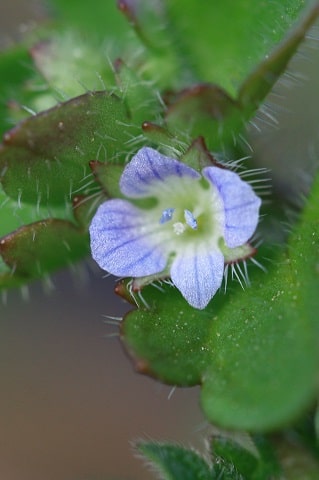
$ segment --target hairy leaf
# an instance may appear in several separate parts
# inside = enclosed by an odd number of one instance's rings
[[[280,42],[296,20],[305,5],[304,0],[285,0],[272,2],[271,9],[267,2],[257,2],[253,0],[246,0],[215,2],[205,1],[200,4],[195,0],[165,0],[170,30],[175,39],[171,47],[178,49],[179,53],[196,77],[202,81],[212,82],[219,85],[232,95],[236,96],[237,88],[254,68],[256,64],[262,62],[276,44]]]
[[[126,144],[128,140],[138,129],[128,123],[127,113],[122,101],[117,96],[104,92],[92,92],[73,99],[23,121],[5,135],[3,144],[0,148],[0,163],[1,181],[5,192],[12,198],[37,204],[63,204],[70,201],[75,194],[88,194],[96,191],[97,187],[93,179],[89,166],[89,161],[94,159],[106,161],[123,161],[130,148]]]
[[[163,475],[162,479],[169,480],[213,480],[218,477],[213,476],[210,468],[206,461],[195,452],[179,446],[171,444],[159,443],[139,443],[137,446],[138,451],[147,459],[151,461],[153,467]],[[219,477],[221,480],[225,477]]]
[[[21,227],[0,240],[0,253],[6,265],[10,268],[11,276],[14,282],[15,276],[19,279],[23,277],[27,280],[38,278],[66,265],[74,263],[82,259],[84,255],[88,253],[88,241],[87,234],[74,224],[66,220],[52,219],[52,218]],[[6,278],[0,280],[0,284],[5,282]]]

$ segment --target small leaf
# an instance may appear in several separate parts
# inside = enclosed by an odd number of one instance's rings
[[[152,466],[163,475],[162,479],[169,480],[210,480],[217,479],[217,477],[213,476],[210,467],[202,457],[194,451],[186,449],[176,445],[161,443],[156,443],[141,443],[137,444],[138,451],[142,453],[144,457],[151,461]],[[219,477],[221,480],[225,477]]]
[[[52,90],[57,92],[61,100],[78,96],[88,91],[95,91],[107,88],[112,88],[115,82],[113,69],[111,67],[110,63],[106,61],[104,48],[99,43],[92,40],[68,29],[57,34],[51,34],[49,39],[40,41],[31,47],[30,53],[37,69],[43,77]]]
[[[235,437],[214,436],[212,440],[212,448],[214,460],[214,469],[216,473],[220,472],[225,464],[232,465],[236,470],[244,479],[255,480],[269,480],[269,478],[276,478],[280,473],[280,468],[271,444],[263,437],[256,437],[255,441],[247,436],[244,442],[238,441],[238,433]]]
[[[253,453],[245,448],[235,441],[229,438],[214,436],[212,440],[212,450],[216,465],[214,467],[215,471],[222,470],[224,463],[233,465],[244,478],[254,478],[253,473],[256,469],[258,464],[258,452]]]
[[[157,147],[164,151],[162,153],[173,156],[176,155],[176,152],[185,152],[185,142],[177,136],[175,136],[164,127],[151,122],[143,122],[142,127],[143,133],[147,140],[152,143]]]
[[[87,230],[92,217],[98,205],[106,198],[101,192],[100,194],[90,197],[80,196],[73,198],[73,209],[64,207],[50,209],[36,208],[32,205],[16,204],[7,197],[0,210],[3,230],[0,229],[0,281],[0,289],[18,286],[25,284],[36,278],[42,278],[62,267],[66,267],[85,258],[89,252],[89,244]],[[66,218],[47,218],[43,220],[49,214],[55,214]],[[4,235],[8,230],[15,230],[9,234]],[[66,217],[73,218],[72,222]]]
[[[38,278],[62,267],[80,260],[89,250],[87,233],[82,231],[75,225],[68,221],[51,218],[21,227],[14,232],[4,237],[0,241],[0,253],[4,261],[11,271],[12,275],[25,278],[27,280]]]
[[[40,204],[64,204],[71,199],[74,194],[83,194],[87,195],[96,191],[98,187],[90,173],[89,162],[92,158],[114,161],[123,160],[129,148],[125,146],[127,139],[137,131],[136,127],[127,125],[128,121],[126,111],[122,101],[114,95],[104,92],[92,92],[73,99],[25,120],[12,130],[5,134],[3,144],[0,148],[0,160],[1,182],[6,193],[14,199]]]

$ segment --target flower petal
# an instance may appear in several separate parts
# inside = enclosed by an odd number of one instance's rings
[[[157,183],[161,184],[168,176],[196,178],[200,178],[200,174],[193,169],[182,163],[174,159],[165,156],[153,149],[148,147],[142,147],[127,165],[124,170],[120,180],[120,188],[123,194],[129,197],[135,198],[155,195],[152,186]]]
[[[173,262],[171,269],[171,278],[174,284],[180,291],[189,304],[194,307],[200,309],[204,309],[214,295],[222,283],[224,270],[224,259],[222,253],[218,251],[210,252],[200,249],[196,250],[195,248],[179,254]]]
[[[152,221],[150,216],[142,210],[134,206],[126,200],[114,199],[106,202],[100,206],[92,220],[90,227],[91,247],[93,258],[101,268],[116,276],[131,276],[136,277],[150,275],[161,271],[165,268],[167,261],[167,255],[161,248],[161,235],[158,231],[159,223],[155,224]]]
[[[202,173],[218,190],[224,202],[225,216],[225,232],[224,236],[227,247],[234,248],[244,244],[250,239],[257,227],[261,202],[260,198],[255,194],[251,186],[240,178],[235,172],[217,167],[205,167]]]

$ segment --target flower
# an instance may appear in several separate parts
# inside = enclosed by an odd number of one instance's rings
[[[110,199],[100,206],[92,220],[90,231],[92,256],[101,268],[116,276],[136,278],[155,275],[159,278],[170,276],[173,283],[192,307],[204,309],[222,283],[225,263],[228,255],[234,262],[253,234],[258,224],[260,201],[250,185],[242,180],[237,173],[218,166],[206,166],[200,173],[183,163],[163,155],[150,147],[143,147],[125,167],[120,180],[120,190],[126,198]]]

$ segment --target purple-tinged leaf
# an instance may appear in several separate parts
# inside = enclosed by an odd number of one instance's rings
[[[21,227],[17,230],[0,239],[0,253],[6,265],[10,268],[12,276],[24,277],[28,280],[41,277],[64,266],[74,263],[82,259],[84,255],[88,253],[88,237],[87,233],[81,230],[74,224],[66,220],[52,219],[45,220]]]
[[[131,136],[137,133],[138,128],[129,124],[125,107],[122,102],[117,96],[104,92],[91,92],[71,100],[27,119],[5,134],[3,144],[0,148],[0,169],[1,181],[5,192],[11,197],[20,201],[42,204],[59,204],[71,201],[72,197],[77,194],[89,194],[96,191],[97,187],[89,167],[89,161],[93,158],[104,161],[123,161],[130,148],[126,143]]]

